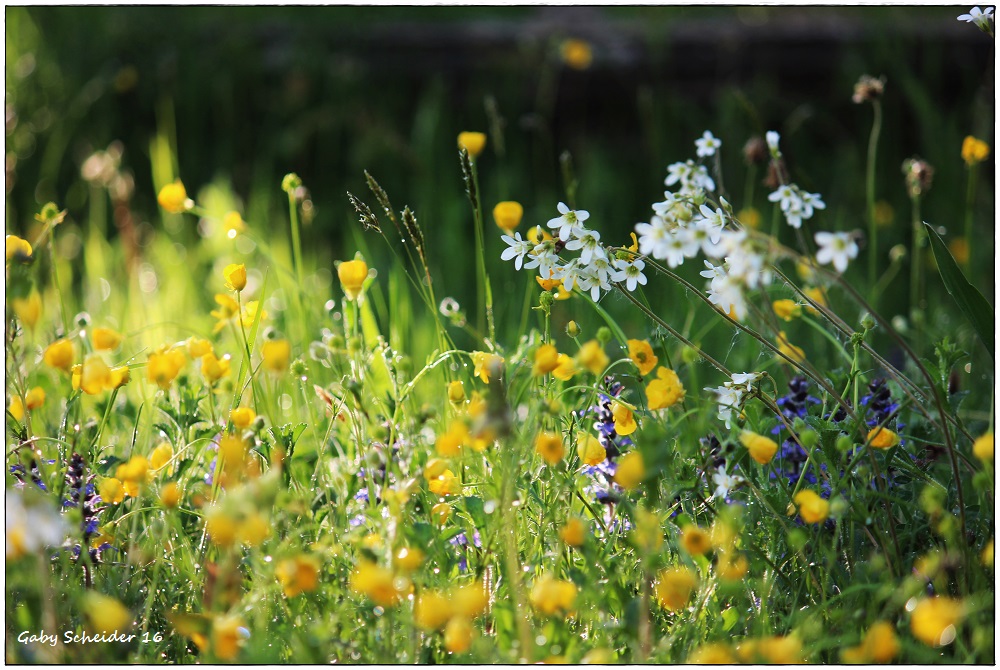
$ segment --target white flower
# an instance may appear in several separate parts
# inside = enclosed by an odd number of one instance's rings
[[[668,166],[668,175],[665,179],[665,185],[670,186],[676,183],[685,183],[689,178],[694,166],[693,162],[689,161],[686,163],[677,162]]]
[[[826,206],[819,193],[810,193],[802,191],[800,195],[802,201],[805,206],[809,208],[811,217],[812,212],[812,208],[819,209],[825,209]]]
[[[738,320],[744,319],[748,311],[748,307],[744,299],[742,282],[736,278],[727,275],[720,278],[713,279],[707,294],[709,301],[727,314],[731,313]]]
[[[599,301],[601,295],[601,291],[610,291],[612,287],[609,282],[609,274],[607,270],[599,267],[597,263],[583,268],[578,279],[581,290],[590,291],[591,298],[595,302]],[[602,259],[605,266],[607,264],[607,259]]]
[[[652,207],[656,215],[662,217],[666,217],[669,211],[673,209],[675,205],[679,203],[679,198],[669,191],[664,191],[664,199],[662,202],[654,203]]]
[[[597,231],[593,231],[588,229],[580,229],[578,237],[575,237],[566,243],[565,248],[572,251],[577,250],[581,251],[580,258],[581,262],[585,265],[589,264],[593,256],[597,255],[602,256],[606,255],[603,248],[600,244],[600,235]]]
[[[740,389],[742,389],[749,394],[753,389],[753,384],[762,377],[762,373],[753,372],[749,373],[733,373],[731,377],[731,381],[726,383]]]
[[[712,496],[724,499],[729,496],[730,490],[736,487],[744,481],[741,476],[727,473],[725,463],[717,468],[716,472],[712,477],[713,483],[717,486]]]
[[[670,233],[663,247],[665,254],[662,258],[665,258],[669,267],[674,268],[683,264],[685,258],[689,257],[693,257],[697,254],[699,247],[699,243],[688,229],[684,228],[678,228]]]
[[[637,284],[645,285],[648,281],[642,271],[644,267],[644,262],[640,259],[634,259],[631,261],[627,261],[620,259],[616,259],[613,267],[619,268],[611,274],[610,279],[614,282],[625,282],[628,290],[633,292],[636,288]]]
[[[801,200],[795,185],[782,185],[775,191],[768,195],[769,202],[778,202],[782,210],[785,211],[796,205],[801,205]]]
[[[857,257],[859,249],[857,244],[849,233],[833,233],[820,231],[814,234],[815,241],[820,247],[816,255],[817,262],[823,265],[832,263],[838,272],[843,273],[847,268],[849,261]]]
[[[737,388],[730,387],[728,382],[724,385],[717,388],[705,388],[706,391],[710,391],[715,393],[717,397],[718,408],[717,413],[718,418],[725,423],[727,429],[731,429],[732,412],[738,409],[739,404],[742,403],[743,391]]]
[[[560,202],[556,206],[561,215],[548,221],[547,226],[554,229],[559,228],[559,238],[565,241],[569,239],[574,233],[574,231],[579,232],[581,223],[589,218],[589,212],[582,210],[571,210],[564,203]]]
[[[994,19],[992,7],[988,7],[984,12],[977,5],[971,9],[969,13],[958,16],[957,20],[975,24],[980,28],[988,31],[989,21]]]
[[[660,216],[653,216],[650,223],[637,223],[634,229],[638,236],[639,252],[643,255],[651,256],[658,259],[664,258],[666,254],[666,246],[669,240],[670,231],[665,220]]]
[[[23,497],[19,494],[8,490],[5,494],[6,559],[17,558],[23,553],[35,553],[46,547],[58,546],[62,544],[68,531],[67,523],[64,517],[48,507],[25,506]]]
[[[535,246],[528,240],[522,240],[520,236],[519,232],[515,232],[513,237],[506,235],[502,235],[501,238],[509,247],[501,253],[501,259],[505,261],[514,260],[515,268],[520,272],[525,255],[531,253]]]
[[[563,287],[567,292],[571,292],[575,286],[580,285],[580,280],[584,269],[580,264],[578,259],[572,259],[570,262],[563,266],[555,268],[550,277],[561,280]]]
[[[710,130],[705,130],[701,138],[695,141],[696,149],[696,155],[699,157],[709,157],[715,155],[717,149],[722,145],[721,140],[714,137]]]
[[[780,138],[779,134],[775,131],[767,131],[765,135],[766,142],[769,148],[771,154],[775,157],[780,156],[779,144]]]

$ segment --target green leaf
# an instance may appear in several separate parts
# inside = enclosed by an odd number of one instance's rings
[[[947,290],[955,300],[962,312],[972,325],[978,336],[992,358],[994,358],[994,310],[982,293],[971,284],[961,271],[953,257],[939,236],[930,225],[925,222],[925,226],[942,280]]]

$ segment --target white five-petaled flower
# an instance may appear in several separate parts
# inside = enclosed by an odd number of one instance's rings
[[[626,286],[629,291],[635,291],[637,284],[645,285],[648,281],[642,271],[644,267],[644,262],[640,259],[635,259],[628,261],[621,259],[614,260],[614,267],[617,268],[610,276],[611,281],[618,282],[625,282]]]
[[[715,138],[711,131],[705,130],[701,138],[695,141],[697,157],[710,157],[715,155],[717,149],[722,145],[721,140]]]
[[[664,258],[666,254],[665,249],[670,237],[670,230],[664,218],[658,215],[654,215],[649,223],[637,223],[634,228],[638,236],[639,251],[642,255],[651,256],[658,259]]]
[[[582,232],[578,231],[579,235],[568,241],[564,247],[569,251],[580,250],[580,260],[584,265],[588,265],[593,257],[606,255],[604,249],[600,244],[600,234],[596,231],[582,228]]]
[[[836,233],[824,232],[820,231],[814,234],[815,241],[820,247],[816,255],[817,262],[823,265],[832,263],[838,272],[843,273],[847,268],[849,261],[857,257],[859,249],[851,234],[842,232]]]
[[[580,224],[589,218],[589,212],[582,210],[571,210],[566,204],[559,202],[557,206],[560,216],[552,219],[548,221],[547,226],[553,229],[559,228],[558,236],[563,241],[569,240],[574,233],[579,234],[581,229]]]
[[[994,20],[993,12],[993,8],[989,7],[984,11],[975,5],[968,14],[963,14],[957,17],[957,20],[976,24],[981,30],[988,30],[990,20]]]
[[[593,301],[598,302],[601,296],[601,291],[610,291],[612,287],[609,282],[608,261],[602,258],[583,269],[578,279],[579,287],[585,291],[589,291]]]
[[[713,496],[725,499],[729,496],[730,490],[736,487],[745,480],[737,474],[731,474],[727,473],[725,463],[717,468],[716,472],[712,477],[713,482],[716,486]]]
[[[535,246],[528,240],[522,240],[520,236],[519,232],[514,232],[514,237],[507,235],[502,235],[501,238],[509,247],[501,253],[501,259],[505,261],[514,260],[516,270],[520,272],[525,255],[531,253]]]

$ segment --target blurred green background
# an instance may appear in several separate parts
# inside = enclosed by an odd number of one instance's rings
[[[722,139],[725,186],[737,210],[753,204],[769,226],[772,211],[760,170],[749,181],[740,148],[751,136],[778,129],[793,182],[822,194],[829,208],[810,223],[818,230],[865,230],[864,176],[872,106],[851,103],[852,84],[864,73],[886,76],[885,115],[877,168],[877,193],[892,221],[879,235],[883,258],[894,243],[910,244],[909,206],[900,165],[917,154],[936,166],[934,184],[923,205],[923,219],[946,228],[946,240],[961,234],[966,188],[960,145],[969,133],[993,143],[993,41],[973,26],[956,21],[960,7],[176,7],[7,7],[7,231],[25,231],[41,204],[52,199],[69,209],[68,232],[94,216],[93,190],[81,176],[81,165],[95,151],[120,141],[122,167],[135,177],[127,207],[138,254],[164,232],[179,246],[197,242],[196,226],[161,216],[155,201],[157,184],[173,170],[197,199],[236,202],[252,228],[287,239],[287,200],[279,185],[284,174],[297,171],[309,191],[304,239],[311,269],[355,254],[359,225],[345,194],[348,190],[375,204],[364,184],[363,170],[373,173],[399,209],[408,203],[425,228],[440,298],[450,294],[473,314],[475,297],[472,219],[461,178],[455,138],[462,129],[489,132],[490,142],[478,162],[487,222],[487,248],[500,321],[517,329],[528,276],[499,261],[503,245],[488,213],[498,200],[516,199],[526,207],[521,230],[555,216],[555,203],[566,198],[558,156],[570,151],[579,181],[576,203],[610,244],[625,243],[634,223],[649,219],[651,203],[661,199],[667,164],[694,156],[693,140],[708,128]],[[993,240],[993,156],[982,168],[975,225],[983,239]],[[560,61],[560,43],[573,36],[592,44],[593,63],[582,71]],[[887,314],[905,313],[908,271],[904,267],[882,298]],[[980,257],[978,283],[992,300],[992,245],[972,245]],[[386,268],[392,255],[369,235],[370,265]],[[684,292],[665,286],[663,309]],[[945,294],[931,285],[929,304]],[[106,224],[112,242],[120,232]]]

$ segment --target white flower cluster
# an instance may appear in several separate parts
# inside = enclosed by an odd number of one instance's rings
[[[801,228],[802,221],[812,217],[815,209],[825,209],[826,205],[822,200],[820,194],[806,192],[793,183],[781,186],[767,197],[769,201],[778,203],[789,225],[796,229]]]
[[[973,23],[983,30],[988,31],[990,21],[994,19],[993,13],[994,9],[988,6],[985,11],[981,10],[977,5],[971,9],[969,13],[958,16],[957,20],[969,23]]]
[[[761,377],[761,373],[737,373],[732,375],[731,380],[716,388],[707,387],[703,390],[715,392],[719,406],[717,415],[719,420],[724,421],[727,429],[731,429],[732,413],[739,410],[745,396],[753,392],[753,384]]]
[[[504,234],[501,238],[508,246],[501,254],[501,260],[513,260],[516,270],[537,268],[542,280],[558,280],[566,291],[571,291],[577,287],[584,291],[588,291],[595,302],[599,300],[602,292],[612,291],[612,282],[623,282],[629,291],[635,291],[638,285],[645,285],[647,280],[642,271],[646,265],[640,258],[626,260],[614,257],[601,242],[600,233],[583,225],[589,218],[589,212],[582,210],[572,210],[561,201],[557,208],[560,215],[546,223],[556,236],[555,239],[522,240],[519,233],[515,232],[513,237]],[[559,253],[562,249],[579,252],[579,256],[564,262]]]

